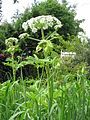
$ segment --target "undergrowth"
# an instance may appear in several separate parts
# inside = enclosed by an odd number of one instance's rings
[[[46,79],[39,79],[33,80],[35,79],[28,80],[28,79],[21,81],[23,80],[14,81],[12,82],[8,81],[0,85],[0,120],[89,120],[90,118],[90,81],[86,79],[84,75],[83,74],[79,75],[78,73],[77,78],[76,80],[71,73],[71,75],[69,75],[65,76],[62,82],[55,80],[54,73]],[[69,81],[68,83],[69,77],[72,77],[72,81]]]

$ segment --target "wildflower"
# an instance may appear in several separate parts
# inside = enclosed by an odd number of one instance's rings
[[[28,29],[28,25],[27,22],[24,22],[22,25],[22,29],[23,27],[25,31]]]
[[[45,15],[47,16],[43,15],[41,16],[37,16],[39,17],[32,18],[29,20],[28,20],[22,24],[22,26],[25,31],[29,28],[31,29],[33,33],[35,33],[39,30],[41,29],[45,30],[49,28],[50,27],[54,27],[56,31],[58,29],[56,28],[61,28],[62,25],[60,20],[57,19],[57,18],[50,15]]]
[[[6,47],[7,46],[9,47],[14,46],[18,44],[18,39],[13,37],[11,37],[5,40]]]
[[[23,33],[19,35],[20,40],[21,39],[24,39],[26,36],[26,38],[30,36],[29,35],[28,33]]]
[[[57,29],[61,27],[61,25],[55,25],[54,28],[57,32]]]

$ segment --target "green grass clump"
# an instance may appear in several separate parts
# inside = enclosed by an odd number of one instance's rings
[[[72,75],[63,77],[65,78],[61,83],[58,79],[58,81],[55,80],[54,73],[46,79],[41,79],[35,80],[31,79],[31,80],[18,81],[14,81],[12,82],[8,81],[0,85],[0,120],[90,120],[90,81],[86,79],[84,75],[83,74],[79,75],[77,75],[77,78],[72,77],[72,80],[68,82],[65,81],[68,81],[69,77],[74,76]]]

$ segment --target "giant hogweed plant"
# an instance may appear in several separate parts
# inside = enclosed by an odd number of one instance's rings
[[[21,78],[23,79],[22,71],[22,67],[23,67],[28,64],[28,61],[24,60],[22,60],[22,55],[18,56],[15,56],[16,51],[17,52],[21,52],[22,54],[22,52],[19,46],[19,39],[12,37],[9,38],[5,40],[6,48],[6,52],[9,53],[10,56],[7,58],[5,63],[3,63],[7,66],[11,67],[12,69],[13,77],[13,81],[17,80],[16,79],[16,73],[19,68],[21,68]],[[25,36],[29,35],[27,34],[23,35]],[[31,62],[33,61],[32,59]],[[30,64],[30,61],[29,62]]]
[[[13,37],[12,37],[10,38],[9,38],[5,40],[6,48],[6,53],[7,51],[10,55],[10,57],[6,59],[6,63],[3,63],[6,65],[12,67],[13,77],[14,82],[16,78],[15,79],[17,67],[17,61],[16,61],[14,56],[15,52],[19,51],[18,39]]]
[[[39,17],[32,18],[29,20],[28,20],[22,24],[23,29],[26,31],[29,29],[31,29],[32,32],[35,33],[39,31],[41,31],[42,38],[41,40],[35,39],[30,37],[30,39],[36,40],[39,41],[39,42],[36,48],[36,53],[40,52],[41,50],[44,57],[44,59],[49,59],[51,57],[51,53],[55,51],[53,51],[54,46],[53,45],[52,40],[59,37],[60,39],[60,37],[56,31],[60,28],[61,28],[62,24],[61,23],[57,18],[50,15],[43,15],[41,16],[37,16]],[[44,31],[50,28],[54,28],[55,31],[48,36],[45,36]]]
[[[53,119],[51,118],[50,117],[50,113],[53,103],[53,81],[54,83],[53,75],[56,74],[52,71],[55,71],[55,67],[56,69],[59,65],[60,68],[59,60],[57,60],[57,57],[52,58],[51,55],[54,51],[53,50],[54,47],[52,41],[53,39],[58,38],[57,29],[61,28],[62,24],[61,23],[57,18],[50,15],[45,16],[43,15],[44,16],[40,16],[33,18],[32,18],[29,20],[25,22],[24,22],[22,26],[25,31],[29,29],[28,28],[32,30],[33,33],[35,33],[39,31],[37,30],[41,31],[42,38],[39,42],[36,48],[36,53],[40,52],[41,51],[44,57],[43,58],[43,59],[38,58],[38,56],[36,55],[34,55],[34,63],[37,67],[37,69],[40,67],[45,68],[46,73],[47,77],[47,81],[48,97],[48,119]],[[54,26],[55,31],[48,36],[45,36],[44,31],[49,28],[51,27],[52,29]],[[26,58],[29,60],[31,57]],[[44,70],[43,68],[42,70]],[[54,70],[53,69],[54,67]]]

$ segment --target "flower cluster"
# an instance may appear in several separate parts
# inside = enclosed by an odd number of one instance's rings
[[[49,28],[50,27],[54,27],[56,31],[58,29],[56,28],[61,28],[62,24],[61,23],[57,18],[50,15],[45,15],[47,16],[43,15],[41,16],[37,16],[39,17],[32,18],[29,20],[28,20],[22,24],[22,28],[26,31],[29,27],[31,29],[33,33],[35,33],[39,30],[41,29],[45,30]]]
[[[27,33],[23,33],[19,35],[20,40],[21,39],[28,38],[29,36],[29,34]]]
[[[18,44],[18,39],[13,37],[11,37],[5,40],[5,42],[6,46],[9,47],[14,46]]]

